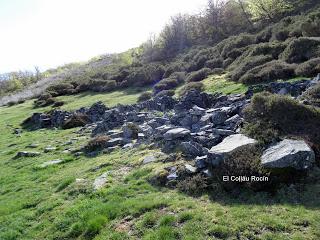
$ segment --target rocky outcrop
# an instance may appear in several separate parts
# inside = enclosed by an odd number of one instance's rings
[[[304,141],[300,140],[294,140],[286,139],[272,146],[265,150],[261,158],[261,162],[263,167],[268,168],[275,169],[292,168],[298,170],[306,170],[312,167],[315,161],[315,155],[313,151]]]
[[[242,134],[234,134],[236,135],[231,135],[227,137],[219,144],[211,148],[208,153],[208,161],[209,165],[216,166],[218,166],[224,160],[226,156],[230,155],[232,152],[241,148],[245,148],[247,146],[253,145],[257,143],[257,141]]]

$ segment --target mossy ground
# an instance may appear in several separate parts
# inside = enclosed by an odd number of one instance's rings
[[[320,187],[318,183],[307,184],[298,192],[287,186],[274,195],[262,192],[255,193],[241,192],[235,197],[223,192],[205,193],[200,197],[195,198],[167,188],[158,188],[151,185],[147,179],[163,166],[161,162],[142,165],[142,158],[154,151],[143,146],[137,149],[123,151],[119,149],[109,154],[103,154],[90,158],[83,156],[78,157],[62,152],[66,147],[77,149],[88,141],[87,137],[77,135],[76,129],[64,130],[52,130],[24,131],[20,137],[13,133],[13,128],[18,127],[21,122],[33,112],[47,109],[32,109],[32,100],[19,105],[0,108],[0,239],[148,239],[299,239],[320,239]],[[82,97],[72,96],[60,98],[67,101],[66,110],[92,104],[97,99],[110,104],[135,102],[136,97],[124,96],[122,100],[116,97],[119,92]],[[95,178],[107,171],[111,171],[107,185],[99,191],[92,191],[92,184]],[[40,157],[12,159],[19,150],[38,151],[42,153]],[[63,163],[45,168],[38,167],[44,162],[60,158]],[[44,154],[43,149],[49,145],[58,147],[56,151]],[[71,146],[63,144],[73,138],[77,138]],[[39,144],[35,150],[26,147],[33,143]]]

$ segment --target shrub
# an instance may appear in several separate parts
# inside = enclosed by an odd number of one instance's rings
[[[180,61],[176,61],[178,62],[174,62],[169,65],[166,69],[163,75],[163,78],[167,78],[172,74],[175,72],[182,72],[186,71],[188,67],[187,68],[187,63]]]
[[[214,68],[211,72],[211,74],[218,75],[223,74],[224,73],[224,69],[222,68]]]
[[[87,89],[95,92],[109,92],[115,90],[117,86],[117,84],[115,80],[109,80],[97,79],[94,79],[90,80],[87,87],[89,88]]]
[[[316,150],[319,150],[320,144],[320,137],[319,133],[320,125],[320,112],[314,108],[302,104],[297,101],[292,99],[289,97],[263,92],[255,95],[250,104],[244,111],[245,121],[249,124],[246,124],[245,131],[251,136],[261,141],[261,136],[265,136],[265,131],[276,132],[281,136],[294,136],[302,138],[313,144]],[[253,126],[260,126],[258,127],[251,127]]]
[[[319,37],[320,35],[320,15],[318,14],[313,14],[309,16],[309,17],[306,21],[301,24],[301,28],[303,36],[310,37]]]
[[[267,27],[267,28],[263,30],[256,35],[256,37],[255,41],[258,43],[267,42],[271,39],[272,35],[272,29],[271,27]]]
[[[74,94],[75,93],[75,89],[73,85],[69,83],[58,83],[60,84],[53,85],[47,88],[46,91],[54,97],[58,96]]]
[[[16,105],[18,103],[14,101],[10,101],[5,105],[9,107]]]
[[[261,55],[262,56],[254,56],[246,58],[245,61],[244,61],[236,68],[230,73],[231,80],[233,81],[237,81],[248,71],[256,67],[266,63],[272,60],[272,57],[269,55],[265,56]]]
[[[170,77],[171,79],[175,79],[179,82],[177,83],[181,83],[185,82],[186,78],[186,72],[175,72],[171,74]]]
[[[252,189],[253,190],[260,190],[266,187],[268,183],[264,183],[251,181],[247,182],[234,182],[230,181],[224,182],[223,180],[223,176],[245,176],[249,177],[254,176],[261,177],[265,176],[269,177],[269,173],[265,171],[262,167],[260,163],[261,150],[255,146],[251,146],[237,150],[227,157],[218,169],[216,169],[216,174],[222,185],[225,189],[231,190],[239,187],[240,186]]]
[[[275,61],[272,61],[256,67],[251,70],[248,71],[245,75],[241,77],[239,81],[246,84],[251,84],[264,82],[268,82],[280,79],[287,79],[291,78],[295,76],[294,67],[294,66],[278,60],[279,61],[273,60]]]
[[[223,48],[221,54],[221,55],[224,59],[227,57],[228,53],[237,48],[241,48],[255,43],[255,39],[253,35],[244,34],[240,34],[240,35],[228,38],[226,41],[226,43]]]
[[[320,74],[320,58],[315,58],[308,61],[298,65],[295,71],[295,73],[297,76],[312,77],[316,76],[319,72]]]
[[[152,93],[150,92],[145,92],[141,94],[138,98],[138,102],[141,102],[146,101],[152,98]]]
[[[90,152],[99,151],[106,147],[106,143],[109,139],[110,141],[110,137],[101,135],[102,136],[98,136],[90,140],[88,143],[84,148],[86,152]]]
[[[198,195],[208,190],[210,184],[208,178],[206,177],[202,174],[198,174],[193,176],[185,178],[177,183],[177,189],[185,193],[192,195]]]
[[[188,82],[196,82],[201,81],[207,77],[211,72],[211,69],[207,68],[203,68],[203,69],[193,72],[191,72],[188,76],[186,80]]]
[[[204,84],[200,82],[190,82],[192,83],[187,83],[187,84],[183,86],[179,92],[179,96],[183,96],[183,95],[191,90],[205,91],[204,90]]]
[[[320,85],[318,82],[318,84],[310,88],[306,91],[305,91],[301,97],[303,99],[307,101],[308,103],[318,107],[320,107]]]
[[[221,68],[223,63],[223,59],[221,58],[216,58],[218,59],[213,59],[206,61],[207,62],[203,65],[207,68],[213,69],[216,68]]]
[[[90,122],[90,121],[87,115],[86,114],[76,113],[75,113],[68,119],[64,122],[62,128],[64,129],[68,129],[77,127],[81,127],[84,126]]]
[[[301,37],[302,38],[295,39],[291,41],[281,55],[280,54],[281,59],[282,59],[289,63],[300,63],[319,56],[320,50],[320,40],[319,40],[315,38]]]
[[[164,90],[162,91],[161,91],[155,95],[158,97],[169,96],[174,96],[175,95],[175,91],[173,90]]]
[[[64,102],[62,101],[57,101],[53,103],[53,107],[60,107],[64,105]]]
[[[55,102],[56,102],[54,98],[50,97],[52,98],[43,99],[45,100],[38,99],[35,101],[34,102],[34,107],[44,107],[49,106],[55,104]]]
[[[157,83],[154,87],[154,89],[155,93],[159,92],[163,90],[169,90],[174,88],[178,86],[179,84],[179,82],[175,79],[171,78],[167,78],[165,79],[164,79]]]

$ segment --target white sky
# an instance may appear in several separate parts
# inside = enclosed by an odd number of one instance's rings
[[[204,7],[207,0],[0,0],[0,72],[31,69],[35,66],[39,66],[43,70],[76,61],[84,61],[101,54],[108,53],[120,52],[139,45],[147,39],[151,33],[159,33],[162,28],[169,20],[171,16],[180,12],[185,13],[197,12]]]

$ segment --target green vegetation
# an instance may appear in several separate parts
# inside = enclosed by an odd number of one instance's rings
[[[64,143],[73,138],[77,139],[71,147],[77,149],[87,143],[87,136],[78,136],[73,130],[58,130],[24,131],[19,138],[12,130],[34,111],[46,111],[47,108],[33,109],[32,102],[28,101],[20,105],[0,108],[0,128],[2,135],[0,139],[0,193],[0,239],[160,239],[194,239],[219,238],[290,239],[316,239],[320,237],[320,218],[319,199],[317,195],[320,190],[318,185],[312,180],[298,192],[287,186],[273,196],[263,192],[252,193],[248,192],[239,192],[236,197],[222,191],[212,193],[208,192],[196,198],[165,188],[157,188],[150,185],[148,179],[161,168],[163,163],[152,163],[145,166],[140,165],[143,157],[154,151],[143,147],[127,151],[117,150],[111,153],[88,158],[84,156],[75,157],[69,153],[62,153],[66,147]],[[37,144],[35,151],[42,152],[39,157],[12,159],[18,151],[29,150],[28,146],[33,143]],[[92,183],[96,177],[111,170],[106,186],[98,191],[92,191]],[[42,168],[38,167],[43,163],[54,159],[62,159],[63,163]],[[43,149],[48,145],[57,146],[57,151],[43,154]],[[104,95],[105,99],[115,96],[111,93]]]

